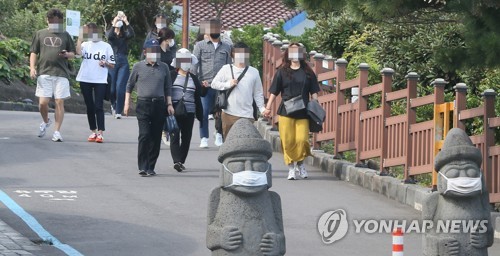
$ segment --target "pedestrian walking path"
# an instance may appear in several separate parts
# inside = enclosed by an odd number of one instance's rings
[[[85,115],[71,114],[66,115],[62,130],[65,141],[59,144],[50,140],[50,128],[45,138],[39,139],[36,134],[40,118],[38,113],[0,111],[0,188],[29,213],[53,236],[84,255],[209,255],[205,244],[207,205],[210,192],[219,182],[220,165],[217,161],[218,151],[210,137],[209,149],[199,149],[198,126],[196,122],[185,172],[179,173],[174,169],[168,146],[162,145],[156,176],[143,178],[138,175],[136,166],[137,142],[137,121],[134,116],[118,120],[106,115],[106,142],[101,144],[86,142],[88,132]],[[344,238],[332,244],[324,244],[318,230],[318,220],[327,211],[342,209],[346,211],[349,219],[419,219],[421,213],[412,208],[353,184],[338,180],[330,174],[308,165],[309,176],[307,180],[288,181],[282,154],[275,153],[269,161],[272,165],[273,181],[271,190],[277,192],[281,198],[287,250],[287,255],[390,255],[392,247],[392,234],[378,234],[356,233],[353,224]],[[52,246],[35,243],[41,239],[4,205],[0,202],[0,255],[66,255]],[[406,234],[404,248],[407,255],[421,255],[421,236],[417,234]],[[490,256],[500,256],[500,247],[498,240],[490,250]],[[71,192],[73,197],[64,196]]]

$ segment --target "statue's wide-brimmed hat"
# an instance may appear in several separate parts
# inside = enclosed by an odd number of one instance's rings
[[[452,128],[448,133],[445,139],[442,149],[435,158],[435,170],[438,171],[445,165],[453,161],[470,161],[475,163],[479,166],[481,166],[482,160],[482,156],[480,150],[474,146],[468,135],[462,129],[456,128]]]
[[[222,163],[224,159],[232,155],[238,154],[253,153],[260,154],[266,156],[268,160],[272,155],[272,147],[268,141],[264,140],[256,128],[250,120],[243,118],[235,122],[224,141],[223,145],[220,147],[219,152],[218,161]]]

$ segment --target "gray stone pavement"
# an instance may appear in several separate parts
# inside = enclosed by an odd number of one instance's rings
[[[41,249],[31,241],[9,226],[4,222],[0,219],[0,255],[8,256],[21,255],[35,255],[28,251],[33,251],[35,252]]]
[[[206,217],[206,205],[209,191],[218,183],[218,163],[213,160],[217,155],[217,149],[202,150],[198,148],[197,122],[190,153],[188,171],[179,174],[172,170],[168,149],[162,145],[157,177],[149,178],[137,177],[135,166],[137,123],[133,116],[119,121],[107,116],[107,140],[102,146],[84,142],[88,134],[85,115],[67,114],[63,128],[64,143],[54,143],[50,141],[50,131],[44,139],[35,138],[34,131],[40,119],[37,113],[0,111],[0,189],[11,196],[57,238],[86,255],[208,255],[209,251],[205,247]],[[319,216],[326,211],[342,208],[348,212],[349,220],[365,218],[382,219],[419,219],[420,213],[412,208],[353,184],[336,179],[333,175],[310,166],[310,180],[286,181],[286,171],[281,154],[275,153],[270,161],[273,166],[273,190],[281,195],[287,247],[287,255],[388,255],[391,250],[391,236],[384,234],[356,234],[351,228],[346,237],[332,245],[323,244],[316,228]],[[0,218],[20,233],[27,244],[23,248],[20,236],[7,229],[0,234],[8,233],[7,239],[0,241],[19,245],[21,249],[34,255],[64,255],[50,246],[33,244],[30,240],[40,239],[16,217],[9,213],[0,202]],[[79,200],[73,204],[49,203],[41,199],[16,197],[17,189],[67,189],[69,185],[78,190]],[[409,255],[420,255],[421,236],[409,233],[405,238],[405,252]],[[500,256],[500,247],[497,239],[494,246],[489,250],[491,256]],[[10,249],[4,255],[17,255],[21,254]],[[99,167],[113,159],[112,166],[101,167]],[[49,153],[57,151],[57,156]]]

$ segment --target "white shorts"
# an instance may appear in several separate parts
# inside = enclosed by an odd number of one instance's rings
[[[40,75],[37,79],[37,86],[35,95],[38,97],[45,97],[50,98],[54,95],[54,99],[65,99],[70,98],[70,89],[69,80],[64,77],[45,75]]]

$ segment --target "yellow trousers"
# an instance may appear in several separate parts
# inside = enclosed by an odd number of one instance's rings
[[[279,133],[284,154],[284,160],[286,165],[290,164],[294,162],[303,161],[306,157],[311,155],[309,140],[309,119],[296,119],[283,116],[279,116]]]

